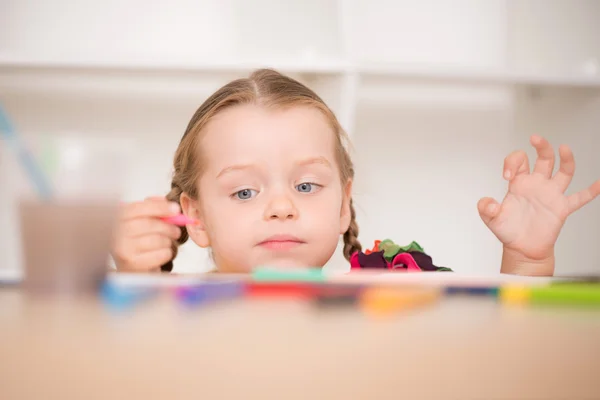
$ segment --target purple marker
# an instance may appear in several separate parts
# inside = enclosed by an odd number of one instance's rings
[[[181,287],[177,289],[176,294],[177,298],[183,303],[187,305],[192,305],[209,302],[234,298],[243,295],[244,291],[244,286],[242,282],[236,281],[231,281],[229,282],[207,282],[197,285]]]

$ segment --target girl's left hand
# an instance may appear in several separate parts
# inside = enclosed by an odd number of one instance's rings
[[[503,244],[505,253],[509,252],[525,261],[535,262],[553,257],[555,243],[568,216],[588,203],[600,194],[600,179],[588,188],[569,196],[564,194],[572,180],[575,170],[574,154],[566,144],[559,147],[560,167],[557,173],[552,177],[555,160],[554,151],[546,139],[533,135],[530,140],[538,155],[533,171],[530,172],[528,157],[524,151],[513,152],[505,159],[504,170],[504,177],[509,183],[508,192],[501,205],[492,198],[482,198],[478,204],[479,213],[483,221]]]

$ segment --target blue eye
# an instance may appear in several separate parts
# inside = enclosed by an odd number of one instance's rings
[[[310,193],[315,191],[320,188],[320,187],[321,186],[314,183],[310,183],[306,182],[298,185],[296,187],[297,190],[302,193]]]
[[[248,200],[255,196],[257,193],[257,191],[252,189],[244,189],[239,191],[234,194],[239,200]]]

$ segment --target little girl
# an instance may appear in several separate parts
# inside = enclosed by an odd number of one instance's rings
[[[346,135],[332,111],[315,93],[301,83],[271,70],[258,70],[247,79],[236,80],[224,86],[206,100],[192,117],[176,151],[171,189],[166,197],[157,197],[124,206],[117,231],[113,254],[118,271],[170,271],[179,245],[190,239],[200,247],[210,248],[217,270],[224,272],[247,272],[260,265],[295,266],[323,266],[332,256],[342,234],[344,256],[349,260],[361,250],[352,197],[354,167],[346,148]],[[573,154],[567,145],[559,147],[560,169],[553,177],[554,151],[545,139],[533,135],[531,142],[539,156],[531,173],[526,152],[516,151],[505,159],[504,177],[509,183],[508,193],[501,204],[488,197],[479,200],[478,209],[482,220],[503,244],[502,273],[530,275],[554,275],[554,244],[567,217],[600,194],[600,180],[587,189],[570,196],[564,194],[572,179],[575,168]],[[200,222],[180,229],[160,219],[180,212]]]

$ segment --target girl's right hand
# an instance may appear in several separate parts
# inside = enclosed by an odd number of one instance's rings
[[[177,215],[180,211],[180,205],[170,202],[163,197],[152,197],[140,202],[130,203],[123,206],[116,230],[112,254],[118,271],[148,272],[153,271],[159,272],[161,266],[171,260],[173,256],[172,243],[180,237],[181,231],[179,227],[163,221],[159,218]]]

